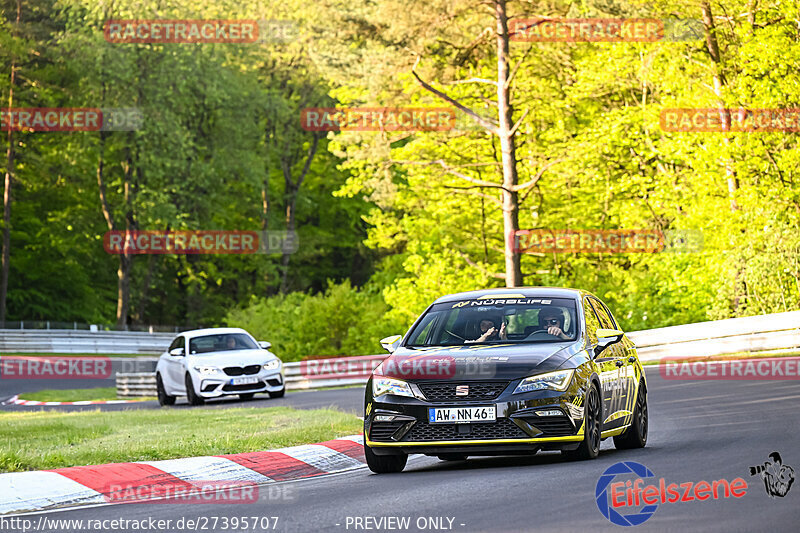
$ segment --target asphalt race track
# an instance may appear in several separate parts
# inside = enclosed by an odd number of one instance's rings
[[[653,370],[648,371],[651,421],[648,447],[639,450],[616,451],[611,439],[604,442],[599,459],[583,462],[566,462],[556,453],[549,452],[530,457],[473,458],[462,462],[446,463],[430,457],[412,456],[403,474],[374,476],[366,468],[341,474],[262,486],[257,503],[235,505],[228,503],[176,505],[154,503],[111,505],[30,515],[25,518],[70,519],[171,519],[173,525],[182,518],[278,517],[277,531],[396,531],[401,529],[378,526],[377,520],[388,517],[410,517],[409,530],[448,531],[621,531],[601,514],[595,501],[596,482],[606,468],[620,461],[634,461],[649,467],[657,480],[663,476],[668,484],[742,478],[749,484],[744,497],[660,504],[648,521],[627,530],[648,531],[796,531],[800,512],[800,481],[783,497],[769,497],[760,476],[750,476],[749,467],[764,463],[773,450],[781,453],[784,465],[790,465],[800,476],[800,415],[797,408],[800,392],[798,381],[665,381]],[[326,403],[337,395],[342,405],[360,402],[360,389],[325,391],[320,400]],[[83,531],[75,528],[61,528],[52,531]],[[386,526],[397,526],[397,522],[382,522]],[[164,531],[181,531],[174,526]],[[439,517],[440,523],[427,520]]]

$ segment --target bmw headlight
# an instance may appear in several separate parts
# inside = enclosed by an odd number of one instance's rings
[[[212,366],[207,366],[203,365],[205,366],[195,366],[194,369],[200,373],[202,375],[206,375],[213,374],[217,373],[220,369],[218,367]]]
[[[414,396],[409,386],[405,381],[384,377],[378,377],[374,377],[372,382],[373,396],[377,397],[383,394],[392,394],[402,396],[414,397]]]
[[[571,369],[547,373],[529,377],[522,380],[513,393],[522,393],[540,390],[550,390],[565,391],[571,380],[574,370]]]
[[[281,364],[280,360],[276,359],[273,360],[268,362],[263,365],[263,369],[268,371],[271,370],[275,370],[279,368]]]

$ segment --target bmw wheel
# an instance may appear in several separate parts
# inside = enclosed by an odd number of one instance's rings
[[[614,444],[617,449],[627,449],[642,448],[646,446],[648,431],[648,419],[647,392],[643,381],[639,387],[639,392],[633,414],[631,426],[621,435],[614,437]]]
[[[187,396],[187,399],[191,405],[200,405],[204,403],[204,399],[196,394],[190,374],[187,371],[185,378],[185,384]]]
[[[167,394],[161,377],[160,373],[157,373],[156,378],[156,384],[158,401],[160,406],[170,406],[174,404],[176,400],[176,396],[171,396]]]

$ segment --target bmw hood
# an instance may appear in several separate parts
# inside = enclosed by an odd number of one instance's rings
[[[572,366],[564,363],[583,349],[581,343],[572,341],[564,343],[543,343],[480,345],[471,345],[448,347],[400,348],[385,360],[375,369],[374,374],[411,381],[456,379],[467,380],[489,380],[494,379],[513,380]]]
[[[268,351],[260,349],[247,349],[243,350],[235,350],[197,354],[192,354],[188,356],[193,364],[198,365],[205,365],[222,367],[231,366],[245,366],[257,364],[261,365],[269,361],[276,359],[275,355]]]

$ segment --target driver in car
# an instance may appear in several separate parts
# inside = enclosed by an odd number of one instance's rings
[[[551,335],[555,336],[564,340],[568,340],[570,338],[563,330],[564,320],[563,315],[559,309],[550,309],[546,308],[541,310],[538,317],[540,329],[537,331],[545,331]]]
[[[226,340],[226,346],[227,350],[232,350],[237,348],[237,341],[235,337],[233,336],[228,336]]]

